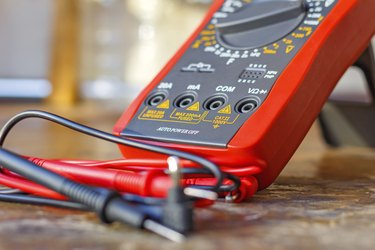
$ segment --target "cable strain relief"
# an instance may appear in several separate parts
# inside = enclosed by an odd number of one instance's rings
[[[96,207],[96,212],[100,219],[103,223],[109,224],[113,222],[112,220],[108,219],[106,214],[107,206],[113,199],[121,197],[122,196],[118,193],[114,191],[106,189],[100,188],[96,190],[100,193],[100,200],[98,201],[98,205],[100,205]]]
[[[193,231],[194,227],[194,202],[187,200],[179,202],[171,202],[167,201],[167,202],[163,208],[163,214],[162,221],[164,225],[178,232],[185,234]]]
[[[28,160],[36,165],[41,166],[39,167],[44,167],[44,165],[46,161],[47,160],[39,158],[33,157],[28,157],[27,160]]]
[[[107,218],[106,213],[106,209],[109,202],[120,195],[120,194],[114,191],[101,188],[94,188],[70,181],[71,180],[66,180],[62,185],[61,193],[69,197],[73,200],[81,203],[88,206],[92,210],[96,212],[100,218],[104,223],[111,223],[112,221]]]

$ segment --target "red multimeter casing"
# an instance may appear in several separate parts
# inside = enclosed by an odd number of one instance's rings
[[[281,4],[282,1],[233,1],[215,0],[202,23],[177,53],[146,88],[141,93],[124,113],[113,129],[116,135],[157,145],[193,153],[204,157],[223,167],[236,170],[239,176],[253,175],[257,179],[260,189],[264,189],[274,181],[292,156],[308,131],[337,83],[348,67],[352,65],[369,44],[375,32],[375,0],[358,0],[294,1],[300,7],[280,5],[287,14],[283,15],[276,11],[265,17],[263,4]],[[211,83],[195,85],[188,83],[186,91],[179,91],[192,94],[191,105],[195,105],[196,110],[176,103],[177,93],[171,93],[180,83],[174,82],[173,88],[164,81],[171,75],[177,80],[190,73],[189,81],[199,81],[200,74],[193,75],[196,71],[205,70],[205,57],[196,59],[199,51],[202,55],[207,53],[218,58],[210,61],[210,66],[215,65],[216,61],[223,60],[222,64],[216,66],[221,69],[208,73],[216,74],[216,78],[227,77],[238,69],[239,79],[233,82],[213,83],[212,92],[214,96],[222,96],[228,104],[233,99],[233,103],[216,108],[214,104],[207,106],[207,100],[212,94],[201,93],[197,86],[208,89]],[[296,27],[286,29],[284,35],[263,41],[254,41],[252,47],[246,47],[246,33],[251,37],[262,31],[260,26],[267,23],[264,32],[268,32],[269,36],[278,35],[268,30],[288,22],[288,15],[298,23]],[[198,139],[212,134],[225,135],[227,130],[233,127],[228,121],[232,119],[228,113],[234,114],[242,119],[235,132],[231,131],[230,139],[219,145],[213,144],[215,137],[201,143]],[[126,158],[165,158],[165,156],[121,145],[121,151]],[[259,78],[251,74],[257,74],[257,68],[241,73],[245,69],[235,63],[246,61],[249,67],[262,58],[268,62],[261,67],[267,68]],[[161,103],[147,103],[152,93],[165,93]],[[252,98],[253,107],[246,106],[242,115],[238,107],[243,98]],[[268,67],[279,60],[284,61],[284,68],[276,72]],[[259,86],[270,79],[273,72],[275,80],[268,89],[262,90]],[[175,69],[183,59],[187,62],[185,70],[191,72],[181,72]],[[151,131],[149,136],[147,129],[153,126],[165,134],[158,137]],[[172,132],[185,133],[181,139],[174,140]],[[253,13],[251,8],[256,9],[255,18],[247,17],[245,11]],[[301,6],[306,13],[302,15],[296,12]],[[223,65],[228,65],[228,71],[222,69]],[[233,92],[221,92],[230,88]],[[195,136],[194,142],[188,139]],[[191,123],[196,117],[197,123]],[[246,91],[235,91],[241,88]],[[240,18],[249,18],[244,21]],[[185,131],[184,126],[189,126]]]

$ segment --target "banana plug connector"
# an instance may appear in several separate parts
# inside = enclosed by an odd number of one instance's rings
[[[162,223],[166,226],[180,233],[185,234],[190,233],[193,229],[194,220],[193,207],[193,203],[190,198],[190,197],[185,194],[184,189],[181,184],[181,172],[180,161],[178,157],[172,156],[167,159],[170,174],[172,179],[172,186],[169,190],[166,203],[164,206],[163,213]]]

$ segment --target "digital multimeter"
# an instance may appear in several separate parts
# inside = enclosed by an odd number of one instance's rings
[[[202,156],[214,162],[220,166],[236,170],[237,176],[244,177],[250,173],[244,170],[254,166],[259,170],[253,174],[261,189],[265,188],[273,182],[296,150],[319,113],[334,87],[348,67],[354,63],[368,45],[375,32],[375,0],[215,0],[205,19],[196,31],[164,68],[131,105],[115,126],[114,133],[119,136],[192,153]],[[123,153],[127,158],[164,158],[165,156],[124,146],[120,146]]]

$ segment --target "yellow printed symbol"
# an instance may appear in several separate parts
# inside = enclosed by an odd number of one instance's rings
[[[216,30],[203,30],[201,33],[201,35],[214,35],[216,32]]]
[[[305,34],[306,36],[310,36],[312,32],[312,27],[301,27],[298,29],[302,31],[306,33]]]
[[[292,36],[298,39],[301,39],[305,37],[305,34],[299,33],[292,33]]]
[[[289,45],[293,43],[293,40],[288,39],[284,38],[283,41],[285,44]]]
[[[275,54],[278,52],[275,50],[267,48],[269,47],[264,47],[263,49],[263,53],[266,54]]]
[[[299,27],[298,30],[300,30],[296,33],[297,32],[292,33],[292,36],[298,39],[300,39],[310,36],[312,33],[313,32],[312,27]]]
[[[231,106],[232,105],[227,105],[227,106],[219,111],[217,112],[221,114],[226,114],[230,115],[232,113]]]
[[[200,104],[201,103],[197,102],[196,103],[192,105],[188,108],[185,110],[192,111],[200,111]]]
[[[220,127],[220,125],[216,125],[218,124],[214,125],[213,124],[214,129],[216,129]]]
[[[162,109],[169,109],[170,107],[170,102],[171,101],[167,100],[165,101],[159,105],[158,104],[157,108]]]
[[[293,45],[288,45],[286,48],[286,54],[288,54],[292,51],[294,51],[292,50],[296,47]]]

